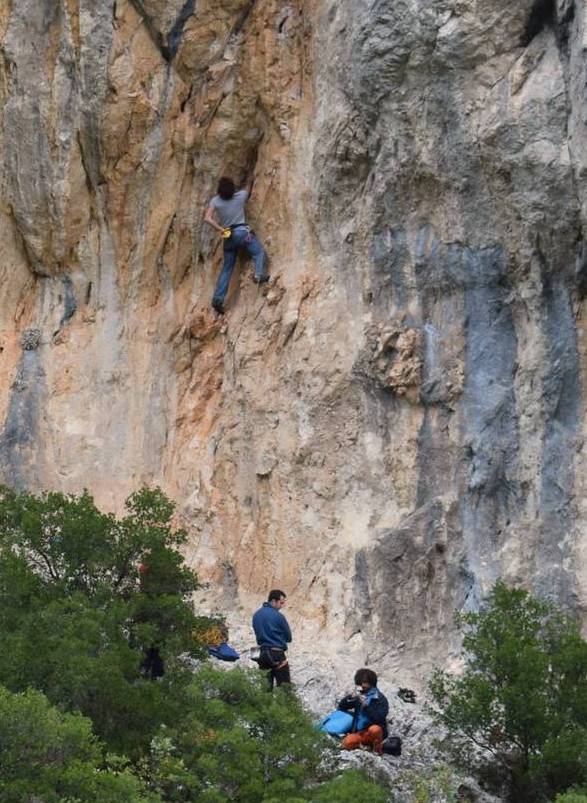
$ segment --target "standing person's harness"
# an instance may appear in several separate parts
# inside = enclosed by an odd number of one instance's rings
[[[261,647],[258,662],[260,668],[268,670],[277,670],[281,669],[287,665],[288,660],[283,649],[276,647]],[[278,652],[284,654],[284,659],[280,661],[277,657],[272,655],[271,652]]]

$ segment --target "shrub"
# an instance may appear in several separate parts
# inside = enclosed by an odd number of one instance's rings
[[[226,673],[206,668],[197,673],[190,688],[190,716],[176,729],[166,728],[153,743],[148,773],[153,787],[168,801],[198,801],[220,803],[275,803],[283,801],[361,801],[365,803],[382,803],[388,798],[382,787],[359,773],[345,773],[331,777],[337,770],[326,767],[325,758],[331,743],[328,738],[316,731],[292,688],[280,687],[272,693],[267,692],[265,677],[260,673],[252,673],[236,668]]]
[[[63,713],[52,707],[44,695],[32,690],[19,694],[14,694],[0,686],[0,799],[4,803],[23,803],[34,798],[47,803],[66,803],[71,800],[87,803],[155,803],[161,799],[146,790],[140,781],[124,766],[116,770],[103,767],[103,749],[92,733],[91,722],[80,715]]]
[[[38,497],[0,489],[0,641],[0,682],[15,692],[33,687],[45,693],[54,704],[82,712],[92,720],[96,732],[114,750],[135,756],[148,747],[151,738],[161,723],[178,720],[185,704],[184,691],[192,677],[178,656],[184,653],[200,655],[203,651],[192,635],[200,625],[189,596],[198,584],[195,576],[185,565],[177,548],[185,539],[185,533],[171,529],[173,507],[160,491],[142,490],[129,498],[123,519],[98,511],[87,492],[78,497],[52,493]],[[156,644],[165,661],[166,675],[156,684],[141,675],[140,668],[147,649]]]
[[[576,622],[520,589],[511,589],[498,582],[491,593],[486,608],[480,612],[461,615],[456,618],[464,631],[463,643],[465,666],[462,675],[454,676],[439,670],[435,672],[430,683],[433,716],[448,730],[450,748],[463,766],[475,765],[493,788],[505,787],[509,799],[517,802],[551,800],[556,793],[587,780],[587,643],[582,639]]]

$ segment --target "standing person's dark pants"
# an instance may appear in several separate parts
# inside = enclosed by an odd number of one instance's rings
[[[291,683],[289,665],[285,651],[276,647],[262,647],[260,651],[259,662],[259,667],[263,670],[268,670],[268,680],[271,691],[275,685],[278,686]]]
[[[230,237],[224,241],[224,260],[222,269],[218,278],[213,297],[213,301],[222,305],[228,290],[229,284],[239,251],[243,251],[253,258],[254,266],[254,274],[257,281],[266,280],[267,274],[266,265],[267,257],[263,247],[255,235],[246,227],[233,227]]]

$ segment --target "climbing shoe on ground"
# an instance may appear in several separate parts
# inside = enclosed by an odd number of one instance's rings
[[[269,275],[259,276],[254,275],[253,277],[253,281],[258,284],[260,284],[265,283],[269,281]]]
[[[221,301],[213,300],[212,303],[212,307],[219,315],[223,315],[224,313],[224,307],[222,302]]]
[[[403,702],[410,703],[416,703],[416,696],[414,691],[410,689],[406,688],[399,688],[398,692],[398,696]]]

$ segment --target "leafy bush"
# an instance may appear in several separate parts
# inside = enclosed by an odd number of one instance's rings
[[[318,789],[313,791],[308,799],[315,803],[386,803],[390,799],[387,791],[382,787],[367,779],[364,773],[355,771],[347,771],[342,774],[320,785]]]
[[[53,493],[37,497],[4,489],[0,490],[0,638],[4,647],[0,654],[0,682],[15,692],[30,687],[43,691],[53,703],[81,712],[91,718],[96,732],[113,749],[134,756],[147,747],[159,724],[176,720],[185,705],[184,691],[192,676],[178,657],[183,653],[198,655],[203,651],[192,635],[201,624],[188,597],[197,586],[196,576],[185,566],[177,548],[185,539],[185,532],[171,530],[173,507],[160,491],[141,490],[126,502],[127,513],[121,520],[99,511],[87,493],[77,497]],[[141,676],[140,667],[147,649],[156,644],[166,662],[166,677],[156,684]]]
[[[35,798],[46,803],[66,803],[70,801],[91,801],[97,803],[155,803],[161,799],[146,790],[140,781],[125,767],[116,770],[102,768],[103,750],[92,734],[91,722],[80,715],[62,713],[50,705],[45,696],[32,690],[15,695],[0,686],[0,800],[4,803],[21,803]]]
[[[464,631],[463,643],[465,666],[462,676],[454,676],[439,670],[434,673],[430,685],[434,717],[448,729],[450,746],[463,766],[476,765],[487,781],[497,789],[503,786],[510,800],[518,803],[551,800],[556,793],[587,781],[587,643],[582,639],[576,622],[520,589],[511,589],[498,582],[491,593],[485,611],[458,616],[458,621]]]
[[[361,801],[365,803],[383,803],[387,797],[382,788],[358,773],[345,773],[334,779],[323,761],[331,741],[315,730],[292,688],[280,687],[269,694],[263,675],[236,669],[226,672],[205,668],[197,673],[190,688],[190,714],[177,729],[166,729],[154,742],[148,774],[153,787],[168,801],[198,800],[202,803],[243,803],[289,801]]]
[[[443,801],[443,803],[456,803],[464,798],[459,790],[462,784],[462,779],[454,767],[442,764],[431,764],[430,766],[416,770],[408,770],[399,774],[398,779],[402,786],[409,789],[411,803],[432,803],[436,801]]]

